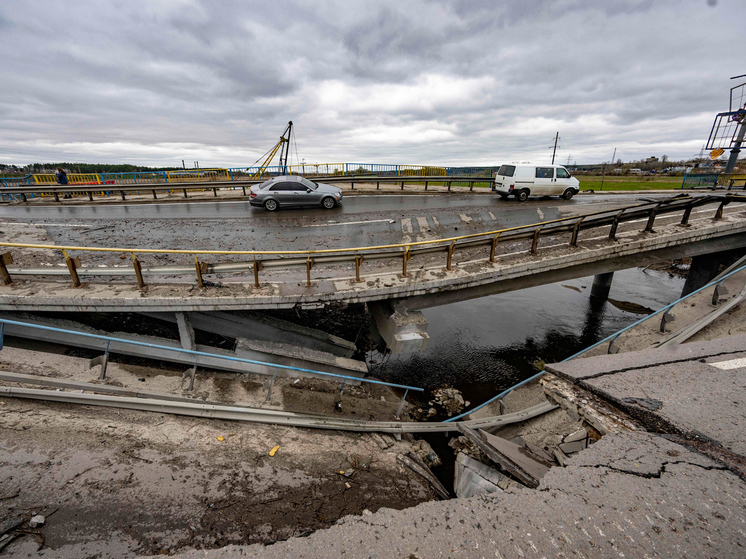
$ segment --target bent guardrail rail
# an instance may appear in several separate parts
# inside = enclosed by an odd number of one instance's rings
[[[647,218],[644,231],[651,233],[657,216],[677,212],[683,212],[680,226],[688,225],[692,210],[697,207],[710,204],[719,204],[713,220],[722,219],[724,207],[733,202],[746,202],[746,196],[734,195],[709,195],[699,197],[683,196],[657,201],[651,201],[619,208],[560,218],[543,222],[484,232],[438,239],[383,245],[332,249],[269,251],[254,250],[234,251],[175,249],[113,248],[0,242],[0,247],[38,249],[61,252],[68,268],[7,268],[13,261],[12,253],[6,252],[0,256],[0,277],[6,285],[11,284],[13,275],[49,276],[69,274],[75,287],[81,286],[80,276],[136,276],[139,288],[145,287],[145,275],[195,275],[200,288],[205,286],[203,275],[208,274],[253,272],[254,287],[260,287],[260,272],[266,268],[300,267],[306,269],[306,286],[312,286],[312,270],[315,265],[348,263],[355,266],[355,282],[363,282],[362,267],[365,260],[401,259],[401,276],[408,277],[408,262],[414,257],[443,252],[446,257],[446,270],[453,270],[453,257],[456,251],[476,247],[489,247],[488,262],[493,263],[500,257],[495,253],[499,243],[530,240],[529,253],[537,254],[541,238],[570,233],[569,246],[576,247],[580,231],[610,226],[608,238],[615,241],[620,223]],[[130,253],[133,267],[82,267],[79,255],[71,257],[70,252],[89,252]],[[143,254],[189,255],[195,260],[192,266],[176,266],[172,265],[143,267],[138,257]],[[238,262],[210,263],[200,261],[199,255],[250,256],[251,260]]]
[[[0,351],[3,347],[6,325],[51,332],[57,332],[106,342],[106,348],[104,353],[98,360],[97,364],[101,365],[101,380],[106,379],[106,368],[111,344],[131,345],[169,351],[194,357],[194,364],[192,368],[190,389],[192,388],[200,357],[208,358],[214,361],[224,360],[230,362],[245,363],[275,369],[275,377],[278,370],[289,372],[293,371],[331,380],[342,381],[341,394],[345,387],[346,381],[373,384],[404,390],[403,403],[409,391],[424,392],[423,388],[358,377],[303,368],[226,355],[217,354],[200,351],[133,340],[54,327],[9,319],[0,316]]]

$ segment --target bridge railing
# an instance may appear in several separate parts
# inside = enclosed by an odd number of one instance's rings
[[[355,282],[363,282],[363,262],[375,260],[392,259],[401,261],[401,277],[408,277],[408,263],[412,258],[444,253],[446,270],[453,270],[455,251],[484,247],[488,249],[487,262],[494,263],[501,257],[497,252],[498,244],[529,240],[529,254],[538,254],[540,239],[563,234],[570,234],[569,247],[578,247],[580,232],[609,226],[608,240],[616,240],[619,224],[642,219],[645,223],[644,232],[652,232],[657,216],[682,211],[681,225],[687,226],[693,209],[705,205],[718,204],[713,219],[722,219],[725,205],[735,202],[746,203],[746,196],[728,194],[695,197],[680,196],[660,201],[645,202],[620,208],[605,210],[487,232],[437,239],[394,244],[332,249],[269,251],[254,250],[234,251],[179,249],[110,248],[102,247],[69,246],[0,242],[0,247],[43,250],[63,256],[67,268],[48,266],[40,268],[7,268],[14,261],[11,252],[0,255],[0,278],[6,285],[12,283],[12,276],[52,276],[69,275],[75,287],[81,286],[80,276],[136,276],[139,288],[145,288],[145,276],[163,275],[174,276],[195,275],[200,288],[205,287],[204,274],[253,274],[254,287],[261,288],[260,273],[270,269],[297,267],[306,269],[306,286],[313,287],[312,270],[318,264],[342,265],[346,263],[354,266]],[[130,254],[133,267],[113,266],[82,266],[79,254],[89,252]],[[187,256],[194,260],[192,265],[143,266],[138,257],[150,254]],[[230,261],[214,263],[200,261],[200,256],[230,256]],[[350,270],[340,265],[336,273],[348,278]]]
[[[127,194],[139,194],[150,192],[157,199],[156,192],[167,192],[182,191],[186,199],[189,191],[212,191],[215,197],[219,189],[235,190],[241,188],[243,195],[247,195],[246,187],[266,181],[271,175],[265,174],[258,178],[250,173],[254,169],[248,169],[239,174],[238,170],[227,170],[229,179],[221,179],[222,174],[215,174],[208,180],[209,175],[193,176],[176,174],[164,177],[155,174],[156,182],[144,183],[139,182],[139,177],[135,177],[130,184],[112,184],[106,174],[98,174],[99,182],[82,183],[78,182],[63,186],[52,182],[36,185],[23,185],[9,186],[0,190],[0,199],[14,199],[18,196],[23,201],[36,196],[54,196],[55,201],[59,201],[59,194],[70,194],[74,196],[88,196],[89,201],[93,201],[93,195],[101,196],[120,195],[124,201]],[[402,191],[406,185],[424,186],[426,192],[429,186],[446,185],[449,192],[453,186],[468,187],[472,192],[475,185],[488,186],[492,184],[492,178],[483,176],[454,176],[390,175],[383,176],[371,175],[334,175],[323,177],[317,180],[330,183],[339,182],[351,184],[353,189],[355,184],[364,183],[375,183],[378,190],[383,182],[397,184]]]

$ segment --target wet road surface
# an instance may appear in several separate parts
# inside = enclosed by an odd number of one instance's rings
[[[56,244],[95,246],[134,246],[158,248],[184,248],[187,244],[192,248],[223,250],[291,250],[313,248],[331,248],[402,243],[488,231],[547,221],[564,217],[634,204],[640,201],[638,195],[583,195],[568,201],[555,198],[536,198],[523,203],[485,195],[348,195],[342,207],[331,210],[283,210],[271,213],[242,201],[60,206],[0,206],[0,226],[4,219],[30,221],[44,226]]]

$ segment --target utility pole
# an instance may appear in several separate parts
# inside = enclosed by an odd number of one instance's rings
[[[602,181],[600,187],[600,191],[601,189],[602,191],[605,178],[605,173],[606,165],[604,162],[603,166],[602,177]],[[616,151],[617,148],[615,146],[614,151],[612,158],[612,164],[613,166],[614,162]]]
[[[559,132],[557,132],[555,138],[553,154],[552,159],[552,165],[554,164],[557,147]]]

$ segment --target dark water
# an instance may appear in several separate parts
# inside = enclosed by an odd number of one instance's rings
[[[558,362],[570,356],[645,316],[623,311],[609,303],[590,300],[589,294],[593,278],[589,277],[423,310],[429,324],[430,343],[427,350],[419,353],[392,357],[378,375],[386,380],[434,389],[443,386],[457,387],[474,406],[539,371],[543,362]],[[660,272],[638,269],[631,269],[615,273],[610,297],[619,301],[628,301],[656,310],[678,298],[685,280]]]

